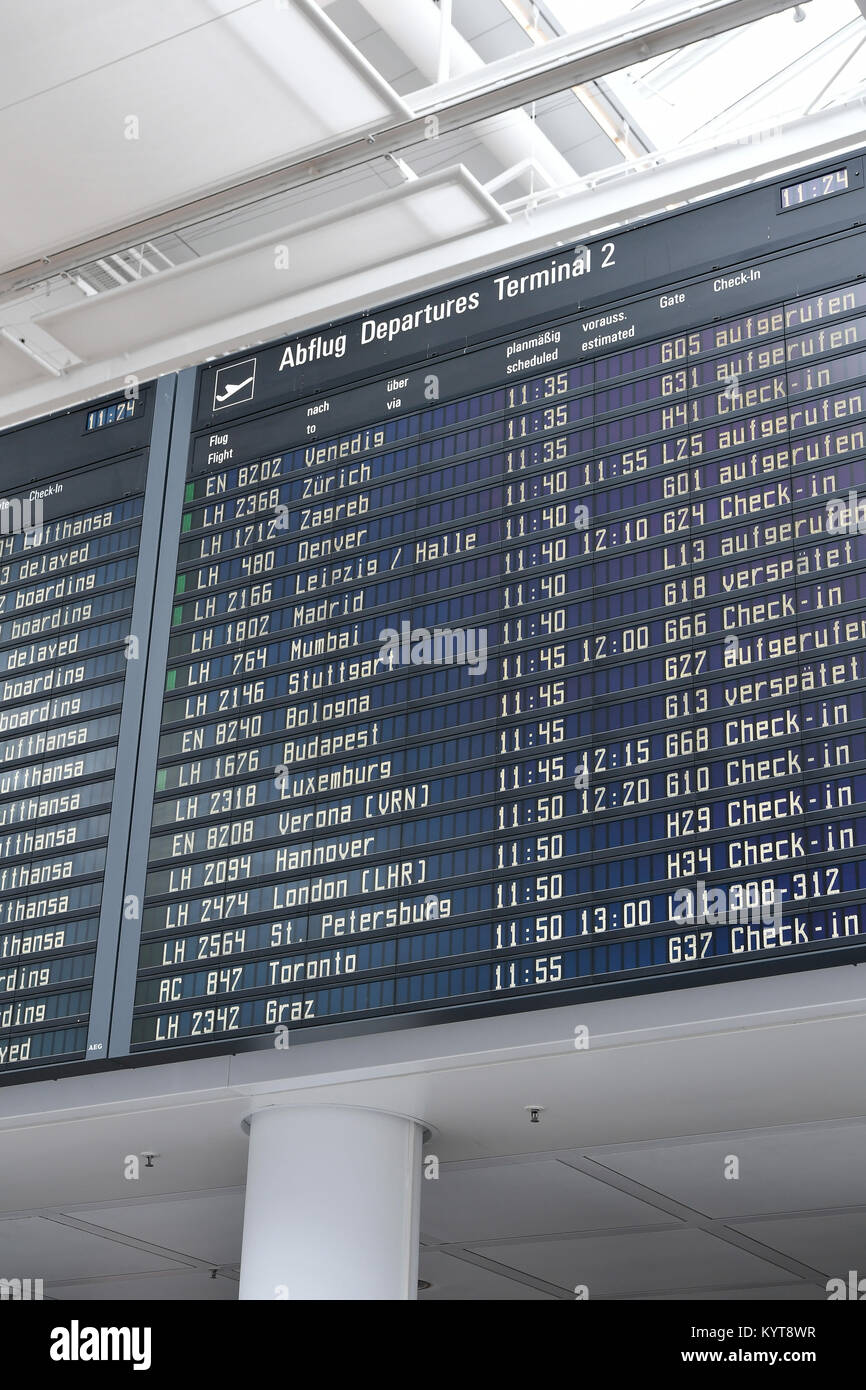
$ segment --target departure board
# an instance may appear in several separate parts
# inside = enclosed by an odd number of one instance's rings
[[[0,626],[0,1080],[26,1079],[31,1069],[134,1065],[463,1019],[862,961],[866,956],[866,201],[862,152],[539,254],[163,378],[131,408],[118,396],[0,436],[5,488],[39,485],[51,506],[39,548],[2,534]]]
[[[129,830],[131,775],[118,784],[118,756],[122,740],[134,748],[141,708],[153,566],[152,543],[142,551],[143,520],[158,391],[148,384],[126,396],[56,415],[0,434],[0,472],[4,496],[0,504],[0,1076],[8,1070],[107,1057],[122,883],[108,873],[108,856],[124,852]],[[163,466],[157,457],[154,472],[161,490]]]
[[[131,1044],[132,1052],[322,1028],[445,1017],[730,977],[739,968],[790,969],[859,948],[864,938],[864,667],[866,544],[850,495],[865,482],[866,310],[862,234],[840,244],[758,257],[628,298],[642,260],[639,228],[308,333],[200,372],[177,550]],[[776,186],[763,205],[789,237]],[[590,294],[607,302],[575,313]]]

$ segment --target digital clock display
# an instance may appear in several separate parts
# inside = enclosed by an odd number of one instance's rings
[[[87,433],[132,419],[136,413],[136,400],[131,398],[91,410],[86,414],[85,431]]]
[[[783,210],[794,208],[813,201],[848,191],[851,185],[848,166],[824,174],[786,186],[781,189],[781,204]]]

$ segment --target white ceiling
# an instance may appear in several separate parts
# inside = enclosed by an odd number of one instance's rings
[[[4,202],[0,237],[0,423],[2,427],[111,390],[131,373],[143,379],[346,312],[452,277],[456,266],[488,265],[552,245],[563,236],[589,235],[596,200],[584,184],[625,168],[624,159],[654,148],[642,124],[644,110],[696,105],[693,51],[706,64],[724,60],[729,34],[642,65],[413,144],[390,156],[371,149],[356,166],[324,174],[318,164],[335,145],[421,112],[493,63],[544,59],[545,47],[612,19],[651,15],[655,2],[588,8],[571,0],[454,0],[445,84],[438,84],[441,12],[434,0],[159,0],[31,0],[4,11],[0,74],[0,141]],[[809,34],[835,39],[834,23],[817,24],[814,0],[802,25],[792,25],[790,12],[769,19],[797,60],[783,87],[787,111],[794,76],[820,107],[851,94],[861,72],[853,58],[828,94],[823,91],[837,48],[808,64]],[[620,183],[618,205],[607,226],[656,209],[645,191],[661,171],[648,166]],[[845,41],[840,58],[858,53],[854,0],[831,0]],[[288,244],[293,254],[290,271],[275,273],[274,250]],[[860,138],[860,106],[843,125],[845,139]],[[776,87],[770,83],[755,110],[765,123]],[[295,160],[308,166],[304,180],[278,173]],[[748,118],[751,107],[741,81],[733,105]],[[247,180],[268,175],[268,191],[240,191]],[[822,149],[840,145],[840,136],[825,124]],[[183,211],[201,197],[211,198],[206,214]],[[676,140],[658,159],[682,156]],[[764,144],[759,161],[765,165],[775,147]],[[776,168],[791,156],[781,141]]]
[[[0,226],[0,269],[9,268],[79,242],[237,180],[353,128],[383,120],[404,108],[375,71],[336,48],[320,10],[262,0],[173,0],[173,4],[141,5],[133,0],[30,0],[5,12],[0,79],[0,145],[3,149],[3,193],[7,213]],[[339,100],[321,101],[321,92],[339,93]]]
[[[677,1143],[630,1144],[519,1158],[448,1165],[439,1182],[426,1184],[421,1275],[434,1285],[425,1298],[481,1298],[574,1297],[577,1285],[587,1285],[590,1298],[826,1299],[826,1281],[860,1264],[866,1227],[866,1121],[731,1133]],[[740,1164],[737,1180],[724,1177],[733,1156]],[[490,1276],[496,1279],[498,1292],[487,1292]]]
[[[432,1286],[419,1296],[431,1300],[574,1299],[577,1286],[587,1286],[589,1299],[825,1299],[827,1280],[861,1264],[866,1228],[866,1119],[652,1142],[442,1163],[437,1180],[423,1182],[420,1278]],[[42,1200],[25,1213],[10,1210],[8,1194],[0,1211],[0,1269],[44,1281],[46,1297],[57,1299],[236,1299],[242,1234],[245,1142],[228,1109],[196,1107],[135,1126],[125,1120],[122,1145],[117,1126],[100,1131],[99,1121],[81,1122],[63,1161],[82,1179],[85,1166],[96,1169],[88,1185],[108,1200],[52,1201],[60,1175],[40,1162],[25,1186]],[[158,1135],[160,1153],[133,1184],[120,1177],[124,1145],[140,1155]],[[33,1132],[19,1141],[3,1137],[4,1165],[34,1151]],[[41,1155],[71,1134],[51,1127],[38,1137]],[[723,1176],[733,1154],[741,1164],[736,1182]]]
[[[529,191],[540,176],[534,167],[514,175],[495,200],[482,186],[531,154],[559,179],[571,180],[578,167],[621,158],[613,144],[570,92],[538,102],[534,122],[520,112],[414,144],[403,163],[374,152],[363,166],[242,202],[143,242],[122,228],[328,148],[338,138],[410,114],[404,96],[431,86],[440,13],[431,0],[379,4],[388,32],[358,0],[175,0],[143,7],[132,0],[34,0],[9,15],[0,62],[0,141],[5,213],[0,231],[0,272],[46,260],[46,276],[23,295],[9,288],[0,300],[0,327],[9,327],[20,347],[0,345],[0,423],[11,423],[56,405],[95,396],[130,372],[143,378],[180,365],[169,344],[184,343],[183,362],[231,347],[211,325],[259,312],[263,333],[283,330],[267,308],[289,300],[295,287],[334,286],[374,266],[401,266],[416,254],[510,222],[501,201]],[[454,70],[470,70],[530,40],[499,0],[474,0],[455,6]],[[114,232],[117,256],[83,250],[72,275],[50,272],[52,256]],[[275,273],[275,248],[290,245],[290,271]]]
[[[576,1286],[587,1286],[590,1299],[824,1299],[827,1281],[861,1265],[866,1225],[866,1132],[860,1059],[866,1042],[866,1006],[854,966],[559,1009],[300,1047],[0,1088],[0,1274],[44,1279],[46,1296],[58,1299],[236,1299],[247,1147],[241,1121],[254,1109],[271,1104],[348,1103],[419,1116],[431,1131],[425,1153],[439,1158],[439,1176],[422,1182],[420,1278],[432,1286],[419,1296],[431,1300],[574,1299]],[[575,1018],[588,1029],[589,1050],[573,1048]],[[525,1105],[542,1105],[540,1124],[530,1124]],[[125,1177],[130,1154],[139,1157],[138,1178]]]

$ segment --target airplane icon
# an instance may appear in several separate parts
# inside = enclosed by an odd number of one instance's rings
[[[254,375],[251,375],[242,382],[227,385],[222,394],[216,394],[215,398],[217,402],[223,402],[235,394],[245,386],[254,381]]]
[[[227,406],[253,400],[255,380],[256,359],[252,358],[217,370],[215,376],[213,410],[218,410]],[[247,374],[238,379],[239,374],[246,370]]]

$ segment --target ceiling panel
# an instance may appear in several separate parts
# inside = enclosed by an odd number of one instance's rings
[[[485,63],[490,63],[531,46],[531,40],[524,30],[512,17],[499,0],[471,0],[470,7],[465,4],[455,6],[454,21]]]
[[[147,1110],[118,1116],[90,1114],[83,1120],[46,1126],[31,1121],[0,1132],[0,1211],[19,1212],[61,1207],[77,1216],[79,1207],[87,1204],[86,1220],[99,1223],[95,1205],[126,1206],[136,1198],[196,1193],[203,1188],[233,1188],[244,1181],[248,1144],[239,1124],[245,1111],[243,1101],[234,1098],[217,1103],[156,1111]],[[141,1160],[138,1180],[126,1179],[127,1155],[143,1156],[147,1151],[157,1155],[150,1169]]]
[[[866,1213],[826,1214],[804,1217],[740,1223],[738,1228],[751,1239],[759,1241],[792,1257],[831,1277],[846,1277],[850,1269],[859,1270],[860,1277],[866,1277]]]
[[[474,1263],[438,1252],[427,1252],[422,1250],[418,1276],[432,1285],[430,1289],[419,1292],[419,1299],[425,1301],[557,1301],[555,1294],[543,1291],[525,1282],[505,1277]]]
[[[785,1131],[680,1145],[661,1145],[593,1155],[605,1168],[625,1175],[708,1216],[719,1218],[785,1211],[866,1204],[866,1124],[806,1128],[790,1134]],[[739,1159],[739,1178],[727,1180],[724,1175],[728,1154]]]
[[[779,1283],[780,1269],[698,1230],[684,1230],[613,1236],[597,1236],[549,1241],[474,1245],[475,1253],[568,1290],[587,1285],[590,1297],[712,1288],[721,1285]]]
[[[172,4],[142,4],[137,0],[27,0],[27,4],[5,4],[2,18],[3,42],[0,51],[0,111],[97,69],[116,63],[142,49],[162,44],[185,31],[214,21],[219,11],[209,0],[172,0]],[[236,0],[218,7],[223,10],[240,9],[246,0]]]
[[[168,1202],[141,1202],[89,1211],[78,1208],[76,1217],[87,1222],[89,1226],[97,1226],[220,1265],[240,1259],[243,1222],[243,1192],[184,1195]]]
[[[173,1271],[146,1276],[117,1278],[107,1282],[98,1280],[91,1282],[51,1281],[46,1290],[51,1298],[63,1301],[130,1301],[134,1302],[161,1301],[238,1301],[238,1281],[218,1275],[215,1279],[207,1272],[187,1271],[177,1272]]]
[[[443,1170],[438,1180],[423,1184],[422,1226],[425,1232],[443,1242],[459,1241],[464,1244],[482,1239],[670,1223],[670,1216],[553,1160],[530,1163]]]
[[[801,1301],[826,1301],[826,1291],[820,1285],[805,1283],[770,1285],[763,1287],[748,1287],[731,1290],[714,1290],[698,1293],[689,1293],[688,1301],[758,1302],[763,1301],[778,1302]],[[657,1300],[683,1301],[683,1295],[679,1293],[655,1296]]]
[[[321,12],[299,1],[282,9],[269,0],[259,0],[210,23],[113,60],[0,111],[0,142],[4,149],[4,216],[0,230],[0,267],[9,268],[107,231],[280,163],[341,131],[383,119],[401,108],[395,94],[345,43],[336,43]]]
[[[153,1270],[177,1269],[177,1264],[172,1260],[118,1241],[104,1239],[83,1230],[41,1217],[0,1221],[0,1249],[5,1277],[39,1277],[48,1280],[125,1274]]]

